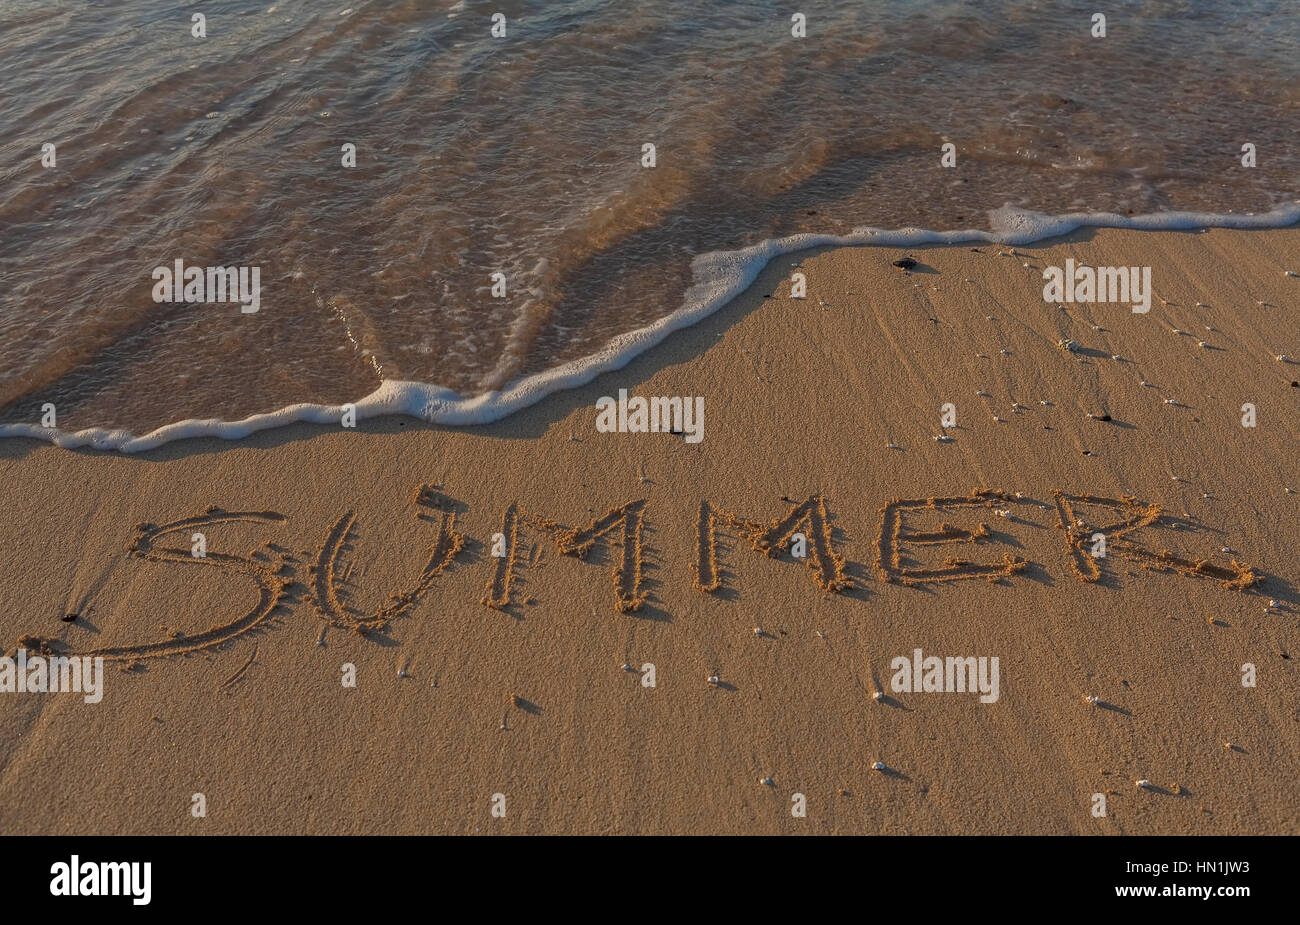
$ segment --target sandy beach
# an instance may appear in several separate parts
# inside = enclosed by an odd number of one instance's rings
[[[1270,231],[1146,232],[1090,229],[1037,246],[916,248],[910,272],[891,265],[902,251],[868,247],[806,252],[775,259],[745,296],[615,372],[491,425],[454,430],[394,416],[344,428],[297,424],[238,441],[186,440],[138,455],[62,449],[28,439],[1,440],[4,648],[105,657],[102,702],[68,694],[4,698],[0,713],[0,826],[10,833],[461,833],[1300,834],[1297,674],[1300,560],[1300,324],[1300,227]],[[1069,259],[1097,267],[1151,267],[1152,306],[1045,302],[1043,270]],[[596,430],[597,399],[628,394],[704,398],[703,438]],[[894,659],[924,656],[998,658],[999,695],[894,691]],[[792,273],[806,276],[806,298],[790,298]],[[790,554],[794,532],[808,541],[804,562]],[[1092,533],[1107,535],[1106,557],[1092,555]],[[194,533],[204,534],[206,557],[191,556]]]

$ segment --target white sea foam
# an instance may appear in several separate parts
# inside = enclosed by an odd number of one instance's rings
[[[1130,217],[1111,213],[1075,213],[1053,216],[1006,206],[990,213],[990,230],[933,231],[915,228],[895,230],[860,228],[846,235],[804,233],[765,241],[740,250],[709,252],[692,261],[693,280],[679,309],[648,326],[615,337],[598,353],[519,380],[502,390],[465,398],[444,387],[418,382],[390,380],[355,403],[357,420],[387,415],[403,415],[448,426],[466,426],[493,422],[534,404],[553,392],[582,386],[603,373],[615,371],[665,339],[672,332],[695,323],[718,310],[748,288],[771,260],[792,252],[826,246],[873,246],[903,248],[925,245],[992,244],[1023,246],[1069,233],[1084,226],[1157,231],[1206,228],[1261,229],[1287,227],[1300,221],[1300,200],[1260,214],[1169,212]],[[0,437],[35,437],[65,448],[85,447],[134,453],[153,449],[175,440],[205,436],[237,441],[256,432],[299,422],[339,425],[343,407],[301,403],[231,422],[212,419],[186,419],[138,436],[124,430],[93,428],[72,432],[19,423],[0,425]]]

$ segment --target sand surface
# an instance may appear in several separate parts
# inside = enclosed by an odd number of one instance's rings
[[[24,439],[0,442],[2,642],[11,655],[25,636],[65,652],[106,654],[105,698],[11,694],[0,697],[0,828],[10,833],[1300,833],[1300,736],[1297,677],[1300,558],[1299,374],[1298,304],[1300,228],[1265,232],[1152,233],[1091,230],[1035,248],[922,248],[910,275],[889,265],[900,252],[860,247],[777,259],[744,298],[623,369],[492,426],[456,431],[393,417],[346,430],[298,425],[237,442],[187,441],[136,457],[62,450]],[[1045,304],[1041,271],[1070,257],[1094,265],[1151,266],[1156,297],[1146,316],[1119,305]],[[595,400],[618,392],[705,397],[705,438],[595,432]],[[891,692],[891,659],[925,655],[999,657],[1001,695]],[[751,547],[794,506],[796,516],[766,538],[804,532],[813,555],[801,564],[777,541],[769,558]],[[490,547],[498,531],[514,536],[509,585]],[[1094,526],[1110,530],[1105,560],[1081,552]],[[788,298],[794,264],[808,277],[808,298]],[[943,404],[955,405],[958,425],[936,442]],[[206,534],[207,560],[188,556],[193,532]],[[1243,403],[1256,405],[1257,427],[1242,427]],[[206,795],[206,818],[191,815],[192,794]],[[1084,522],[1071,534],[1059,526],[1063,510]],[[794,793],[806,795],[807,817],[791,815]],[[342,686],[343,664],[355,665],[356,687]],[[505,818],[492,816],[493,794],[505,795]],[[1092,815],[1095,793],[1106,794],[1106,816]]]

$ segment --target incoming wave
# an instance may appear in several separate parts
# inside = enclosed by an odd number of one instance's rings
[[[1166,212],[1135,216],[1101,213],[1046,214],[1006,206],[990,213],[990,230],[935,231],[917,228],[894,229],[859,228],[846,235],[803,233],[767,240],[739,250],[708,252],[692,260],[692,282],[679,309],[649,325],[615,337],[591,355],[518,380],[504,388],[467,398],[435,384],[397,380],[385,380],[379,388],[353,403],[357,420],[396,414],[446,426],[469,426],[494,422],[538,402],[554,392],[583,386],[601,374],[617,371],[675,331],[690,326],[717,311],[746,290],[772,259],[794,252],[821,247],[853,246],[908,247],[978,243],[1023,246],[1064,235],[1084,227],[1163,231],[1209,228],[1262,229],[1287,227],[1300,221],[1299,199],[1265,213]],[[168,424],[139,436],[124,429],[92,428],[71,432],[24,423],[0,424],[0,438],[26,437],[44,440],[64,448],[89,448],[137,454],[180,439],[209,437],[236,441],[258,432],[297,423],[339,424],[345,406],[299,403],[239,420],[187,419]]]

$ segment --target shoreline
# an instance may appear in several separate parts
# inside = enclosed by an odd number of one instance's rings
[[[867,228],[848,235],[802,234],[767,240],[740,250],[705,253],[692,261],[692,282],[683,305],[656,323],[613,337],[600,352],[520,380],[503,390],[464,398],[449,389],[426,383],[389,379],[373,392],[348,405],[295,404],[240,420],[184,419],[140,435],[121,429],[94,427],[71,432],[29,424],[0,424],[0,440],[19,438],[42,440],[66,449],[87,448],[139,453],[174,441],[212,437],[235,442],[262,431],[297,423],[338,424],[350,407],[357,421],[398,414],[428,423],[462,427],[494,423],[531,406],[557,392],[581,388],[603,374],[618,372],[639,356],[659,346],[671,334],[699,323],[743,295],[773,260],[809,251],[840,247],[925,248],[980,244],[1047,247],[1081,230],[1098,229],[1179,232],[1219,229],[1281,230],[1300,222],[1300,200],[1266,213],[1241,215],[1194,212],[1170,212],[1128,217],[1107,213],[1075,213],[1053,216],[1007,207],[989,214],[994,229],[941,232],[919,229],[883,230]]]

